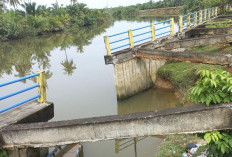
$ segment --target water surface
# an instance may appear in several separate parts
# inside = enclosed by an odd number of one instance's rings
[[[74,31],[71,33],[58,33],[53,35],[49,35],[6,42],[0,44],[0,83],[34,73],[40,69],[46,71],[47,83],[47,100],[54,103],[55,107],[55,116],[52,121],[84,118],[120,114],[149,111],[154,111],[167,108],[174,107],[177,100],[174,95],[174,91],[158,89],[154,88],[121,102],[117,102],[115,85],[114,84],[114,69],[113,65],[105,65],[104,60],[104,55],[106,54],[103,36],[107,34],[112,34],[127,30],[127,28],[137,28],[145,25],[149,25],[149,21],[119,21],[100,27],[88,28]],[[84,157],[128,157],[137,155],[139,157],[152,157],[157,153],[159,143],[163,140],[153,137],[140,137],[136,145],[137,153],[135,153],[135,144],[133,139],[129,139],[129,144],[126,148],[117,146],[128,140],[113,140],[91,143],[84,143]],[[32,79],[3,88],[0,92],[1,96],[9,93],[32,85],[36,79]],[[0,101],[0,108],[3,108],[20,100],[25,99],[37,94],[36,90],[23,94],[8,100]],[[75,152],[75,148],[69,152],[64,156],[74,156]]]

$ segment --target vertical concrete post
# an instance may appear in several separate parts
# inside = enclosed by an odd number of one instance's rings
[[[194,17],[194,26],[197,26],[198,22],[198,14],[199,13],[195,12]]]
[[[151,41],[155,41],[155,26],[153,22],[151,25],[151,38],[152,36]]]
[[[128,32],[129,40],[130,48],[133,48],[134,46],[133,33],[132,29],[131,28]]]
[[[189,14],[187,18],[188,20],[187,24],[187,28],[190,29],[191,25],[191,15]]]
[[[108,36],[104,36],[105,47],[107,52],[107,55],[111,55],[111,51],[110,47],[109,38]]]
[[[169,19],[171,20],[170,23],[171,27],[170,25],[171,32],[170,35],[174,35],[174,18]]]
[[[199,23],[202,23],[203,21],[203,11],[201,9],[200,14],[200,18],[199,21],[200,19]]]
[[[179,16],[179,31],[182,32],[183,32],[183,16]]]
[[[39,84],[38,90],[41,96],[38,98],[38,102],[43,103],[47,102],[46,101],[46,82],[45,71],[38,71],[39,75],[38,77],[37,75],[37,84]]]

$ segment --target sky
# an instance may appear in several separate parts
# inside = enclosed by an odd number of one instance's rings
[[[110,7],[125,6],[137,4],[140,3],[142,3],[150,1],[151,0],[78,0],[78,2],[88,4],[86,5],[90,8],[103,8],[107,7],[107,3],[109,8]],[[37,4],[50,6],[52,4],[56,2],[56,0],[31,0],[31,2],[36,2]],[[61,4],[65,5],[70,4],[70,0],[58,0],[58,2],[61,6]],[[154,0],[152,1],[156,1],[158,0]]]

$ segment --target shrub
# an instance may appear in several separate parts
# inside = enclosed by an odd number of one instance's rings
[[[219,131],[212,131],[214,132],[207,133],[204,135],[204,139],[207,140],[209,146],[208,153],[209,151],[209,156],[222,157],[230,157],[232,152],[232,137],[231,133],[227,132],[224,131],[220,133]]]
[[[232,100],[232,76],[229,72],[223,71],[214,71],[204,70],[200,70],[198,73],[199,76],[200,74],[200,79],[196,82],[196,86],[190,89],[191,93],[189,97],[190,100],[195,103],[204,103],[208,106],[213,103],[214,104],[220,103],[231,102]]]

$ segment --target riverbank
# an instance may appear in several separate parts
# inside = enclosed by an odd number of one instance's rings
[[[205,70],[203,69],[212,70],[224,70],[227,68],[224,66],[217,65],[201,64],[197,63],[179,62],[168,62],[158,70],[157,75],[159,77],[165,80],[170,82],[174,87],[174,89],[178,91],[181,95],[180,97],[179,104],[183,104],[186,103],[189,95],[189,91],[188,90],[195,85],[196,80],[198,79],[197,72],[200,70]]]
[[[36,3],[25,3],[27,7],[27,11],[11,10],[7,10],[4,12],[0,12],[0,41],[5,41],[23,38],[29,36],[35,36],[40,35],[47,34],[51,32],[58,32],[66,30],[72,30],[74,29],[92,26],[99,27],[99,25],[102,25],[107,22],[112,20],[111,15],[106,11],[102,9],[91,9],[87,8],[85,4],[79,3],[71,5],[64,7],[54,6],[53,8],[44,6],[37,6]],[[29,8],[33,5],[33,9]]]

